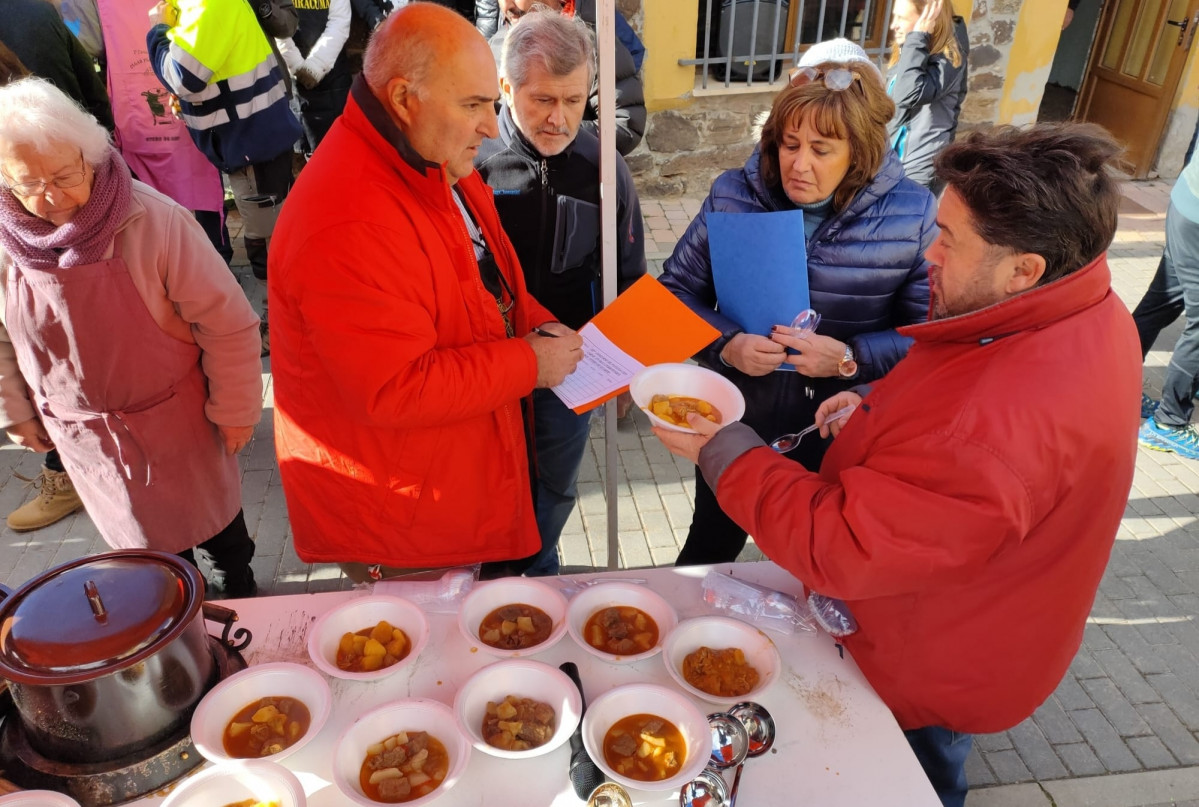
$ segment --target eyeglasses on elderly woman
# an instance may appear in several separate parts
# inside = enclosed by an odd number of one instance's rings
[[[81,154],[80,158],[81,164],[79,169],[60,174],[48,180],[32,180],[20,182],[14,182],[7,175],[0,172],[4,186],[19,198],[35,197],[45,193],[46,189],[51,185],[59,189],[68,189],[76,187],[83,183],[87,175],[86,164]]]
[[[815,67],[795,67],[789,73],[789,87],[794,88],[804,86],[822,79],[826,88],[833,91],[843,91],[849,88],[856,81],[861,89],[861,75],[856,71],[841,67],[825,71]]]

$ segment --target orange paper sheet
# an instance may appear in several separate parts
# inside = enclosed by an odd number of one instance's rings
[[[646,366],[662,363],[684,361],[719,337],[719,331],[693,312],[652,276],[646,275],[617,297],[613,303],[595,316],[590,322],[612,343],[638,362]],[[575,412],[581,414],[598,406],[628,389],[631,374],[621,387],[610,391],[574,408]],[[586,371],[582,364],[577,372]]]

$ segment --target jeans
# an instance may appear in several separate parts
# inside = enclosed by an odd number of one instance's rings
[[[1167,263],[1164,253],[1151,282],[1132,314],[1140,341],[1143,361],[1162,330],[1170,325],[1183,313],[1184,307],[1182,289],[1176,280],[1167,279]]]
[[[533,393],[533,425],[536,465],[534,488],[535,515],[541,539],[541,549],[524,573],[529,576],[557,574],[560,566],[557,547],[561,532],[575,505],[578,474],[588,443],[591,413],[578,415],[564,405],[550,389],[536,389]]]
[[[964,807],[968,786],[964,766],[972,745],[972,735],[955,732],[935,725],[903,732],[944,807]]]
[[[232,598],[250,597],[255,595],[257,588],[250,562],[254,556],[255,544],[249,535],[243,511],[239,510],[232,522],[213,537],[199,544],[198,548],[207,555],[213,567],[209,583],[214,590]],[[177,554],[192,564],[197,566],[193,548]]]
[[[1198,388],[1199,366],[1199,224],[1186,218],[1171,203],[1166,218],[1166,244],[1162,260],[1167,288],[1177,286],[1180,290],[1186,318],[1186,323],[1172,353],[1163,387],[1162,400],[1154,416],[1158,424],[1166,427],[1179,428],[1189,424],[1194,408],[1194,397]]]

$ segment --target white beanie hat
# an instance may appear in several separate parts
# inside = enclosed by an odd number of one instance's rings
[[[811,67],[828,62],[834,62],[843,64],[856,62],[868,65],[881,83],[883,78],[877,66],[862,48],[856,43],[844,38],[835,38],[812,45],[801,57],[797,64],[798,68]]]

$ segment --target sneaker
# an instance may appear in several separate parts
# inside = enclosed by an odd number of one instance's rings
[[[1157,408],[1159,402],[1142,392],[1141,401],[1141,411],[1140,418],[1145,419],[1152,417]]]
[[[268,324],[265,320],[260,323],[261,353],[262,358],[270,355],[270,347],[269,328]]]
[[[1199,434],[1193,424],[1177,428],[1164,427],[1157,423],[1155,417],[1149,417],[1141,427],[1138,433],[1138,441],[1141,445],[1154,450],[1176,453],[1180,456],[1191,459],[1199,459]]]
[[[39,490],[37,496],[8,515],[7,524],[10,529],[20,532],[40,529],[61,520],[82,508],[83,504],[66,472],[57,472],[43,467],[39,477],[33,479],[13,474]]]

